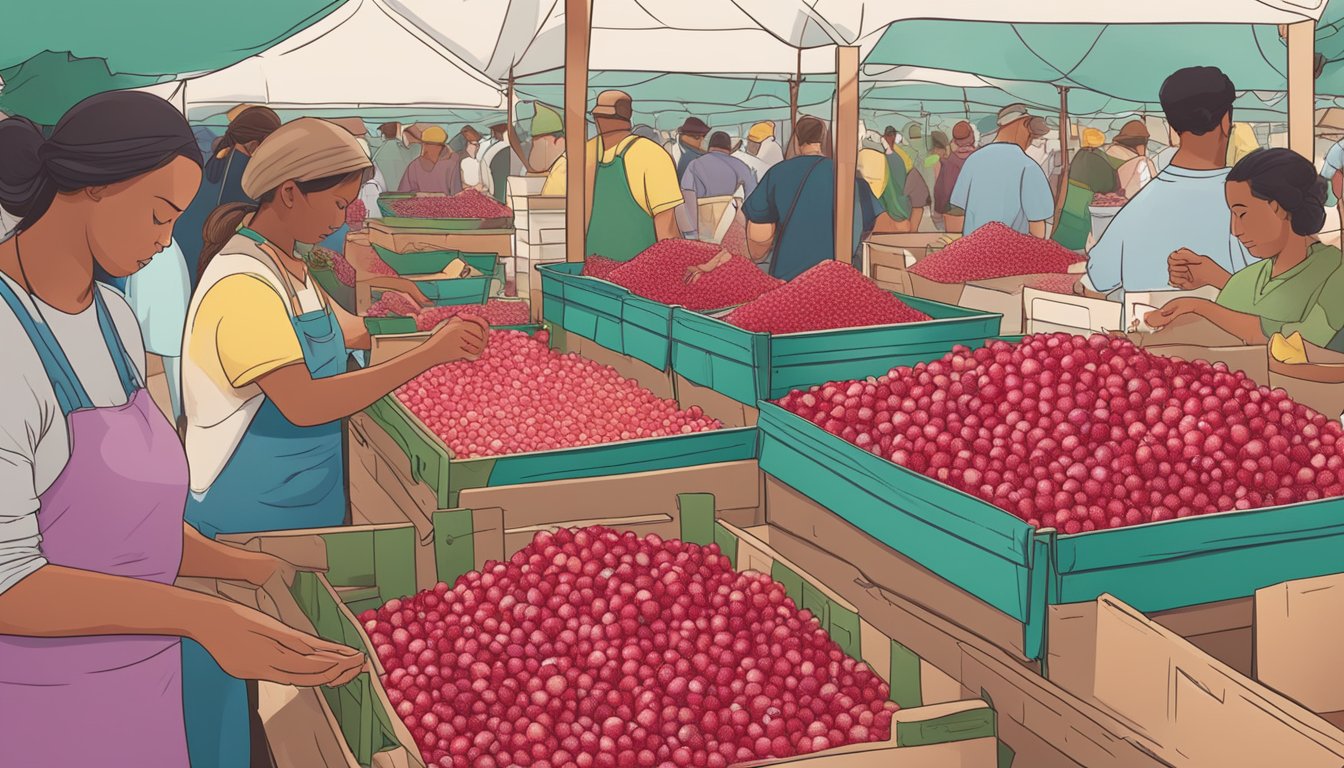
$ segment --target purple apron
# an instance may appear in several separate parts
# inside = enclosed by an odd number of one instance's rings
[[[169,584],[175,580],[181,561],[188,468],[180,440],[141,384],[97,289],[94,298],[100,328],[129,400],[124,406],[95,408],[45,321],[29,313],[6,281],[0,279],[0,295],[21,322],[39,354],[67,421],[71,446],[70,460],[52,486],[41,495],[38,519],[43,555],[50,564]],[[162,635],[45,638],[0,636],[0,764],[19,766],[97,765],[103,768],[187,767],[188,763],[181,697],[179,638]]]

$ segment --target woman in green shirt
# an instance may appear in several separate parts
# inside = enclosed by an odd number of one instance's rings
[[[1325,346],[1344,325],[1344,279],[1340,251],[1315,239],[1325,220],[1325,184],[1310,162],[1286,148],[1255,151],[1239,162],[1228,175],[1224,193],[1231,212],[1232,233],[1258,261],[1231,276],[1207,258],[1179,250],[1169,261],[1172,285],[1185,290],[1211,285],[1220,289],[1217,301],[1182,297],[1145,316],[1147,324],[1162,328],[1180,315],[1194,312],[1250,344],[1264,344],[1272,334],[1300,332],[1306,341]]]

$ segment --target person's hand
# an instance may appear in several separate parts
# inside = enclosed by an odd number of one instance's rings
[[[473,361],[478,359],[484,351],[488,342],[489,326],[484,320],[468,315],[460,315],[454,317],[437,329],[424,344],[436,361],[436,364],[460,361]]]
[[[1176,288],[1183,290],[1192,290],[1209,285],[1222,289],[1230,275],[1211,259],[1185,248],[1172,252],[1168,259],[1169,283]]]
[[[421,308],[431,306],[434,302],[427,298],[417,283],[407,278],[398,276],[380,276],[370,280],[369,284],[373,287],[398,292],[405,295]]]
[[[728,262],[731,258],[731,254],[725,250],[721,250],[711,260],[699,265],[694,265],[688,268],[684,276],[684,283],[693,285],[710,272]]]
[[[202,644],[224,671],[237,678],[259,680],[304,687],[344,685],[354,679],[364,668],[365,656],[357,650],[321,639],[292,628],[256,610],[221,601],[192,637]]]
[[[1144,322],[1151,327],[1159,329],[1168,325],[1179,316],[1193,313],[1198,314],[1201,306],[1208,301],[1195,298],[1179,298],[1168,303],[1161,308],[1148,313],[1144,317]]]

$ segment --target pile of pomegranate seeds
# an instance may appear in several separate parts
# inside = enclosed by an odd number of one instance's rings
[[[510,558],[404,599],[397,599],[359,616],[386,673],[381,677],[391,703],[414,737],[427,764],[439,768],[612,768],[665,766],[719,768],[750,760],[787,757],[889,738],[896,705],[888,700],[889,687],[865,665],[845,655],[808,611],[797,608],[780,584],[757,572],[735,573],[716,545],[703,546],[596,527],[537,534],[531,544]]]
[[[397,272],[380,257],[374,252],[369,256],[368,267],[369,273],[379,276],[398,276]]]
[[[727,322],[748,331],[780,334],[927,321],[930,317],[904,303],[850,266],[836,261],[825,261],[811,268],[791,281],[734,310],[723,319]]]
[[[968,236],[957,239],[942,249],[932,252],[908,269],[911,273],[936,282],[956,283],[1038,273],[1067,273],[1072,265],[1082,262],[1083,258],[1055,242],[1022,234],[999,222],[992,222],[981,227]]]
[[[689,285],[685,279],[687,269],[708,262],[722,250],[718,245],[693,240],[673,239],[659,242],[608,274],[606,279],[628,289],[636,295],[665,304],[682,306],[692,310],[713,310],[743,304],[782,284],[747,259],[737,256]]]
[[[421,331],[431,330],[443,322],[460,314],[470,315],[483,319],[492,326],[526,325],[531,322],[529,307],[526,302],[491,299],[484,304],[453,305],[424,308],[417,307],[411,300],[402,294],[390,291],[384,293],[366,310],[365,317],[412,317],[416,319],[417,329]]]
[[[1344,446],[1340,423],[1293,402],[1284,392],[1262,387],[1224,365],[1182,361],[1147,353],[1121,337],[1055,334],[1029,336],[1017,344],[998,341],[976,351],[959,346],[939,361],[898,368],[875,380],[835,383],[791,393],[777,403],[865,450],[998,506],[1034,526],[1054,527],[1069,534],[1227,511],[1254,509],[1344,495]]]
[[[1025,282],[1024,287],[1060,294],[1073,295],[1082,275],[1064,274],[1048,274],[1035,277]]]
[[[1094,195],[1090,205],[1097,207],[1121,207],[1127,204],[1128,200],[1123,194],[1113,193],[1099,193]]]
[[[313,247],[310,254],[309,262],[313,269],[332,269],[339,283],[352,288],[356,283],[357,274],[355,268],[347,261],[343,255],[332,250],[322,247]]]
[[[511,209],[476,189],[467,189],[455,195],[449,196],[421,196],[391,201],[390,206],[398,217],[420,218],[488,219],[513,217]]]
[[[345,210],[346,216],[346,223],[351,231],[360,231],[363,229],[368,212],[366,206],[363,201],[357,199],[350,202]]]
[[[581,274],[599,279],[606,279],[612,271],[622,266],[624,262],[620,262],[593,254],[589,254],[584,261],[583,268]]]
[[[634,380],[622,377],[612,368],[573,354],[563,354],[547,347],[548,335],[543,331],[532,337],[521,331],[491,331],[487,349],[478,361],[441,364],[397,389],[395,396],[461,459],[568,448],[636,439],[706,432],[720,428],[722,423],[705,415],[698,405],[682,411],[674,400],[661,399]]]

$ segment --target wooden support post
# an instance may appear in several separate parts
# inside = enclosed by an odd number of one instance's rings
[[[835,258],[845,263],[852,263],[855,246],[852,227],[854,214],[854,193],[858,147],[859,101],[859,48],[854,46],[838,46],[836,50],[837,89],[836,96],[836,121],[833,132],[835,175]]]
[[[1315,59],[1314,43],[1315,21],[1308,20],[1288,25],[1287,31],[1288,67],[1287,87],[1288,91],[1288,147],[1314,163]]]
[[[1061,158],[1062,168],[1057,192],[1053,227],[1058,230],[1063,207],[1068,190],[1068,182],[1070,163],[1069,145],[1070,121],[1068,105],[1068,87],[1059,86],[1060,100],[1060,110],[1059,114],[1060,128]]]
[[[521,161],[527,173],[536,174],[546,169],[533,169],[529,163],[530,159],[524,150],[516,129],[516,102],[515,83],[513,71],[511,67],[507,82],[506,99],[506,113],[507,140],[512,150]]]
[[[570,262],[582,262],[585,258],[587,197],[585,181],[587,177],[586,134],[589,49],[591,34],[591,0],[565,0],[565,40],[564,119],[567,166],[566,205],[566,260]]]

